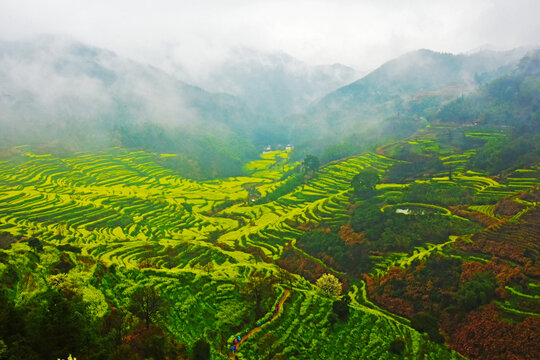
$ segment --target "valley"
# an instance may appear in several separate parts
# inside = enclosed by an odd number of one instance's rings
[[[171,308],[153,320],[181,343],[194,343],[202,333],[215,340],[211,342],[215,358],[228,358],[231,339],[248,331],[259,321],[265,322],[272,317],[272,303],[280,299],[283,291],[290,295],[279,317],[251,336],[238,351],[235,358],[262,359],[271,354],[276,358],[327,358],[378,356],[393,358],[388,348],[395,339],[404,339],[404,348],[400,356],[407,358],[461,358],[457,354],[411,328],[410,313],[399,310],[385,300],[376,306],[371,298],[381,301],[380,295],[371,294],[395,271],[408,271],[432,258],[448,257],[481,264],[489,260],[468,245],[470,235],[483,229],[486,217],[496,225],[519,221],[538,208],[536,202],[515,194],[526,193],[540,184],[540,162],[528,168],[514,170],[503,179],[496,179],[470,168],[467,160],[475,151],[474,147],[458,154],[453,152],[446,136],[447,131],[463,131],[465,139],[488,139],[505,135],[500,132],[483,132],[478,128],[440,126],[426,129],[408,139],[390,144],[374,153],[365,153],[328,164],[315,171],[302,170],[302,164],[288,160],[290,151],[272,151],[245,165],[246,176],[200,182],[183,178],[160,162],[169,155],[114,148],[94,154],[77,154],[67,157],[33,153],[31,147],[17,147],[18,154],[0,162],[0,229],[15,240],[3,253],[2,273],[15,271],[18,296],[28,299],[50,284],[53,278],[61,283],[52,286],[61,289],[68,282],[82,297],[97,318],[104,316],[110,307],[127,309],[131,292],[142,284],[151,285],[162,294]],[[416,240],[386,247],[370,246],[360,226],[354,223],[356,207],[373,202],[383,204],[377,216],[402,217],[430,217],[449,224],[450,235],[422,235]],[[329,323],[333,300],[320,292],[313,281],[326,272],[333,273],[342,281],[350,299],[350,314],[346,322]],[[435,154],[446,168],[426,176],[418,172],[412,182],[393,183],[384,181],[410,161],[403,159],[403,149],[418,155]],[[357,269],[346,266],[337,253],[327,250],[324,256],[305,242],[304,235],[322,232],[335,236],[336,245],[353,252],[353,246],[361,247],[357,256],[369,263]],[[515,288],[511,282],[505,287],[514,299],[526,299],[531,304],[523,307],[513,300],[497,303],[499,310],[511,316],[539,317],[530,306],[539,302],[533,288]],[[260,310],[255,309],[242,290],[258,279],[274,279],[275,289],[262,301]],[[382,179],[369,198],[356,195],[351,183],[354,175],[372,170]],[[301,174],[302,182],[286,194],[274,200],[260,201],[278,189],[293,174]],[[469,199],[438,200],[448,186],[468,192]],[[519,211],[501,215],[499,201],[513,202]],[[245,188],[249,184],[255,184],[261,198],[253,202]],[[41,252],[32,251],[29,239],[39,239]],[[69,271],[52,271],[61,264]],[[413,190],[417,186],[425,189],[416,195]],[[409,213],[399,209],[419,209]],[[30,277],[22,277],[31,268]]]
[[[355,69],[340,64],[313,66],[282,53],[235,50],[214,67],[190,75],[170,56],[164,69],[70,39],[48,36],[31,40],[0,41],[0,319],[0,359],[146,360],[395,359],[540,359],[540,50],[533,48],[453,54],[420,49],[393,58],[354,82]],[[183,82],[198,77],[217,93]]]

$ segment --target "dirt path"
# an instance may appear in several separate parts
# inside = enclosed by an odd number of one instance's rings
[[[290,294],[290,290],[285,289],[283,296],[279,302],[279,308],[278,313],[274,314],[270,321],[268,322],[267,323],[274,321],[279,315],[282,312],[283,308],[283,304],[287,299]],[[237,344],[237,351],[239,350],[241,345],[255,333],[261,330],[266,323],[259,326],[253,329],[249,332],[246,336],[242,337],[240,343]],[[230,359],[236,359],[235,353],[230,354]]]

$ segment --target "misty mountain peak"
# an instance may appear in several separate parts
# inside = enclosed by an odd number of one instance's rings
[[[161,126],[219,128],[226,132],[232,129],[242,132],[246,121],[251,121],[256,118],[240,100],[231,96],[209,93],[201,89],[184,83],[156,68],[129,60],[109,51],[89,46],[66,38],[46,36],[22,42],[0,43],[0,125],[13,127],[20,138],[31,141],[32,137],[57,138],[59,129],[74,128],[87,133],[99,133],[104,142],[108,142],[111,129],[128,124],[153,123]]]
[[[310,65],[297,59],[290,55],[280,51],[272,52],[265,52],[249,47],[239,46],[230,49],[225,57],[221,61],[206,69],[199,75],[187,72],[188,66],[182,63],[182,57],[168,59],[174,63],[164,65],[171,73],[179,78],[197,85],[209,91],[219,93],[227,93],[243,99],[253,110],[266,113],[277,118],[305,110],[309,104],[330,92],[356,79],[356,71],[352,68],[341,64],[325,65]]]

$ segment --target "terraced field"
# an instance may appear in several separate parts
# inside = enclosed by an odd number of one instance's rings
[[[214,355],[218,358],[228,358],[229,335],[250,330],[252,326],[238,331],[238,325],[248,320],[252,323],[272,316],[272,310],[262,319],[256,319],[244,309],[238,289],[253,272],[266,276],[277,276],[279,268],[270,261],[279,259],[286,244],[294,244],[294,240],[305,228],[341,225],[349,220],[351,180],[359,171],[374,169],[383,176],[397,161],[380,155],[367,153],[329,164],[320,170],[309,180],[275,201],[254,205],[249,200],[248,188],[255,186],[262,196],[276,190],[285,175],[299,165],[288,161],[289,151],[278,151],[262,154],[260,159],[246,164],[247,176],[201,182],[190,180],[165,167],[161,159],[171,156],[116,148],[97,154],[76,154],[66,157],[33,154],[29,148],[21,147],[17,156],[0,162],[0,231],[7,231],[19,237],[37,237],[51,245],[69,244],[81,249],[81,254],[124,269],[131,274],[124,285],[114,284],[105,293],[107,299],[128,299],[135,284],[152,284],[173,304],[171,312],[161,318],[161,325],[183,343],[192,343],[203,333],[224,347]],[[398,337],[406,342],[403,358],[453,359],[460,356],[429,341],[402,321],[374,307],[366,306],[353,299],[351,317],[347,324],[327,324],[333,301],[323,296],[305,279],[294,275],[294,286],[281,315],[252,336],[237,355],[238,359],[265,359],[271,354],[284,359],[372,358],[398,358],[388,352],[389,344]],[[474,189],[478,194],[486,192],[503,196],[537,184],[539,168],[518,170],[502,183],[460,167],[469,154],[446,155],[441,160],[455,164],[456,174],[453,180]],[[456,240],[452,237],[447,243],[422,245],[407,255],[395,253],[379,260],[371,275],[382,275],[392,266],[408,267],[414,260],[422,260]],[[407,184],[378,184],[377,189],[384,199],[400,194]],[[392,204],[392,207],[417,206],[452,216],[447,209],[428,204]],[[494,218],[493,205],[470,207]],[[435,143],[426,140],[421,146],[430,151],[440,151]],[[451,181],[441,175],[432,180],[443,182]]]
[[[460,359],[459,355],[428,341],[421,335],[409,327],[356,304],[346,325],[337,323],[328,327],[328,315],[331,311],[331,300],[311,291],[297,291],[287,301],[284,305],[283,313],[278,319],[266,325],[246,342],[244,343],[237,356],[238,359],[268,358],[271,354],[275,359],[341,359],[350,358],[361,359],[365,358],[412,359],[428,358],[433,359]],[[389,345],[396,338],[404,339],[406,345],[403,354],[398,356],[388,352]]]
[[[453,176],[453,181],[466,186],[474,190],[476,193],[475,197],[477,201],[487,201],[492,202],[502,198],[530,188],[534,186],[540,185],[540,179],[537,177],[518,177],[523,173],[518,170],[532,170],[536,176],[540,175],[540,171],[536,171],[533,169],[519,169],[511,176],[506,178],[504,182],[499,182],[491,178],[481,174],[472,172],[470,170]],[[436,177],[434,180],[442,183],[449,182],[448,177]]]
[[[0,163],[0,229],[19,236],[35,236],[49,244],[70,244],[104,263],[128,269],[139,269],[140,275],[121,284],[111,284],[105,295],[111,299],[128,299],[133,284],[152,284],[166,296],[173,310],[162,319],[162,325],[181,342],[192,343],[202,334],[215,333],[218,342],[238,324],[254,316],[245,312],[234,282],[243,281],[254,271],[267,276],[278,272],[275,265],[258,261],[247,249],[257,247],[267,256],[277,258],[288,241],[301,232],[296,226],[303,224],[336,224],[348,215],[345,208],[352,177],[359,171],[372,167],[383,174],[392,164],[392,160],[372,154],[366,154],[331,164],[320,171],[317,176],[288,195],[270,203],[249,206],[245,184],[271,185],[294,165],[285,163],[287,152],[264,154],[265,158],[249,165],[253,175],[216,181],[196,182],[184,178],[159,164],[163,155],[114,149],[98,154],[78,154],[64,158],[47,155],[35,155],[25,150],[20,156]],[[331,302],[314,291],[313,285],[301,278],[295,278],[295,289],[281,317],[247,342],[240,353],[239,358],[264,358],[258,348],[261,336],[280,335],[272,343],[275,351],[289,358],[298,358],[294,353],[300,351],[311,356],[320,352],[319,346],[325,347],[322,359],[350,351],[358,354],[376,351],[387,352],[387,342],[393,340],[392,336],[410,336],[408,346],[417,353],[421,342],[419,335],[385,320],[377,320],[376,316],[355,311],[355,339],[362,339],[369,347],[350,348],[354,344],[349,339],[347,347],[333,346],[334,342],[348,339],[344,328],[333,334],[319,333],[312,324],[325,325]],[[366,328],[370,323],[372,332],[381,331],[389,335],[382,339],[375,339]],[[213,266],[205,272],[202,265],[211,261]]]
[[[255,262],[252,256],[242,251],[248,247],[258,247],[269,257],[278,257],[285,243],[299,232],[295,225],[304,224],[335,223],[347,215],[344,207],[351,178],[361,169],[374,168],[383,173],[393,162],[389,159],[371,154],[366,154],[327,166],[314,179],[277,201],[253,206],[247,204],[248,192],[243,188],[247,184],[275,185],[276,174],[287,170],[293,165],[285,163],[289,151],[263,154],[265,164],[263,170],[258,161],[247,165],[262,177],[250,176],[203,182],[197,182],[183,178],[160,164],[161,154],[128,151],[117,148],[98,154],[83,154],[62,158],[46,155],[34,155],[23,147],[21,156],[0,163],[0,229],[19,236],[35,236],[55,244],[68,243],[83,247],[85,251],[109,263],[115,263],[134,268],[144,264],[169,268],[190,268],[206,259],[217,259],[217,270],[246,266]],[[217,247],[211,244],[217,242],[223,246]]]
[[[443,183],[457,183],[467,186],[476,192],[475,201],[492,203],[497,200],[520,191],[526,190],[533,186],[540,185],[540,164],[527,169],[517,169],[509,176],[502,180],[498,180],[488,177],[486,173],[476,172],[471,170],[468,163],[471,157],[475,155],[478,150],[474,148],[459,152],[449,146],[442,145],[442,139],[449,138],[452,127],[438,126],[432,126],[419,132],[408,140],[389,144],[380,147],[377,152],[383,154],[389,154],[396,157],[400,149],[407,148],[412,153],[437,157],[446,168],[431,180]],[[482,142],[492,139],[504,138],[508,136],[505,129],[493,129],[479,127],[464,131],[463,135],[467,138]],[[453,172],[452,181],[448,178],[450,168]]]
[[[244,167],[247,173],[254,177],[267,178],[267,179],[276,180],[280,179],[283,175],[283,173],[292,169],[299,163],[288,163],[287,160],[291,150],[276,150],[262,153],[259,160],[254,160],[248,163]]]
[[[466,172],[467,168],[467,163],[471,157],[477,152],[473,149],[465,152],[461,154],[457,154],[444,156],[440,156],[439,158],[443,163],[447,167],[451,167],[454,172]]]
[[[347,217],[346,206],[351,178],[362,169],[373,168],[382,174],[396,162],[388,158],[368,153],[331,164],[322,169],[314,179],[275,201],[258,205],[247,205],[248,192],[243,188],[247,184],[256,184],[268,193],[280,183],[275,180],[294,165],[286,162],[289,151],[276,151],[263,154],[261,158],[245,165],[254,175],[206,182],[197,182],[187,179],[160,165],[159,158],[166,154],[131,152],[116,148],[100,154],[80,154],[66,158],[59,158],[48,155],[35,155],[22,148],[20,158],[0,162],[0,229],[17,235],[36,236],[54,243],[68,242],[79,246],[83,245],[86,251],[108,262],[120,263],[128,267],[139,267],[142,263],[169,268],[192,267],[206,258],[225,259],[226,266],[251,264],[256,260],[244,251],[248,247],[258,247],[267,257],[278,258],[285,243],[299,234],[298,225],[338,224]],[[504,196],[538,184],[538,168],[518,170],[502,184],[490,178],[468,171],[457,173],[452,180],[473,188],[479,197],[484,194]],[[381,184],[378,188],[388,195],[401,189],[404,185]],[[472,209],[493,216],[491,207],[485,206]],[[177,255],[173,257],[163,254],[166,248],[173,248]],[[188,262],[178,260],[189,254],[194,259]],[[438,177],[434,181],[449,182],[448,177]],[[221,247],[212,246],[214,242],[222,243]],[[461,155],[444,158],[450,160]]]
[[[477,201],[483,201],[492,202],[502,198],[531,188],[531,187],[540,185],[540,163],[527,169],[517,169],[512,174],[501,181],[497,181],[483,173],[475,172],[467,168],[467,162],[470,157],[475,154],[475,149],[459,154],[441,156],[440,159],[446,167],[451,167],[453,174],[452,181],[448,177],[448,171],[442,173],[437,177],[432,180],[443,183],[458,183],[470,188],[476,192],[475,197]],[[496,137],[505,135],[495,133],[490,135]],[[482,136],[488,136],[486,133]]]
[[[393,164],[392,160],[372,154],[365,154],[338,163],[332,164],[322,169],[318,175],[308,183],[276,201],[260,205],[246,206],[238,204],[224,210],[219,214],[235,219],[239,219],[245,225],[237,230],[225,233],[217,241],[233,245],[238,243],[242,246],[259,246],[267,256],[275,257],[279,256],[282,246],[300,232],[295,227],[301,224],[328,224],[337,223],[347,216],[344,205],[347,200],[347,193],[350,189],[350,181],[357,172],[367,168],[374,168],[381,172],[385,171]]]
[[[467,132],[465,136],[467,137],[479,139],[486,140],[497,138],[504,137],[507,135],[501,132]]]
[[[447,242],[436,244],[427,243],[423,246],[415,247],[411,254],[403,253],[394,253],[378,262],[370,275],[381,276],[385,274],[389,269],[395,266],[398,266],[404,269],[411,265],[412,262],[416,260],[424,260],[432,254],[442,251],[450,245],[456,240],[457,236],[451,236]]]

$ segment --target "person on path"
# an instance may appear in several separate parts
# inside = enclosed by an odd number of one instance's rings
[[[234,340],[235,344],[237,344],[238,340],[236,337]]]
[[[238,339],[239,343],[241,340],[241,336],[239,334]]]
[[[259,327],[261,327],[261,321],[259,321],[258,324]]]

